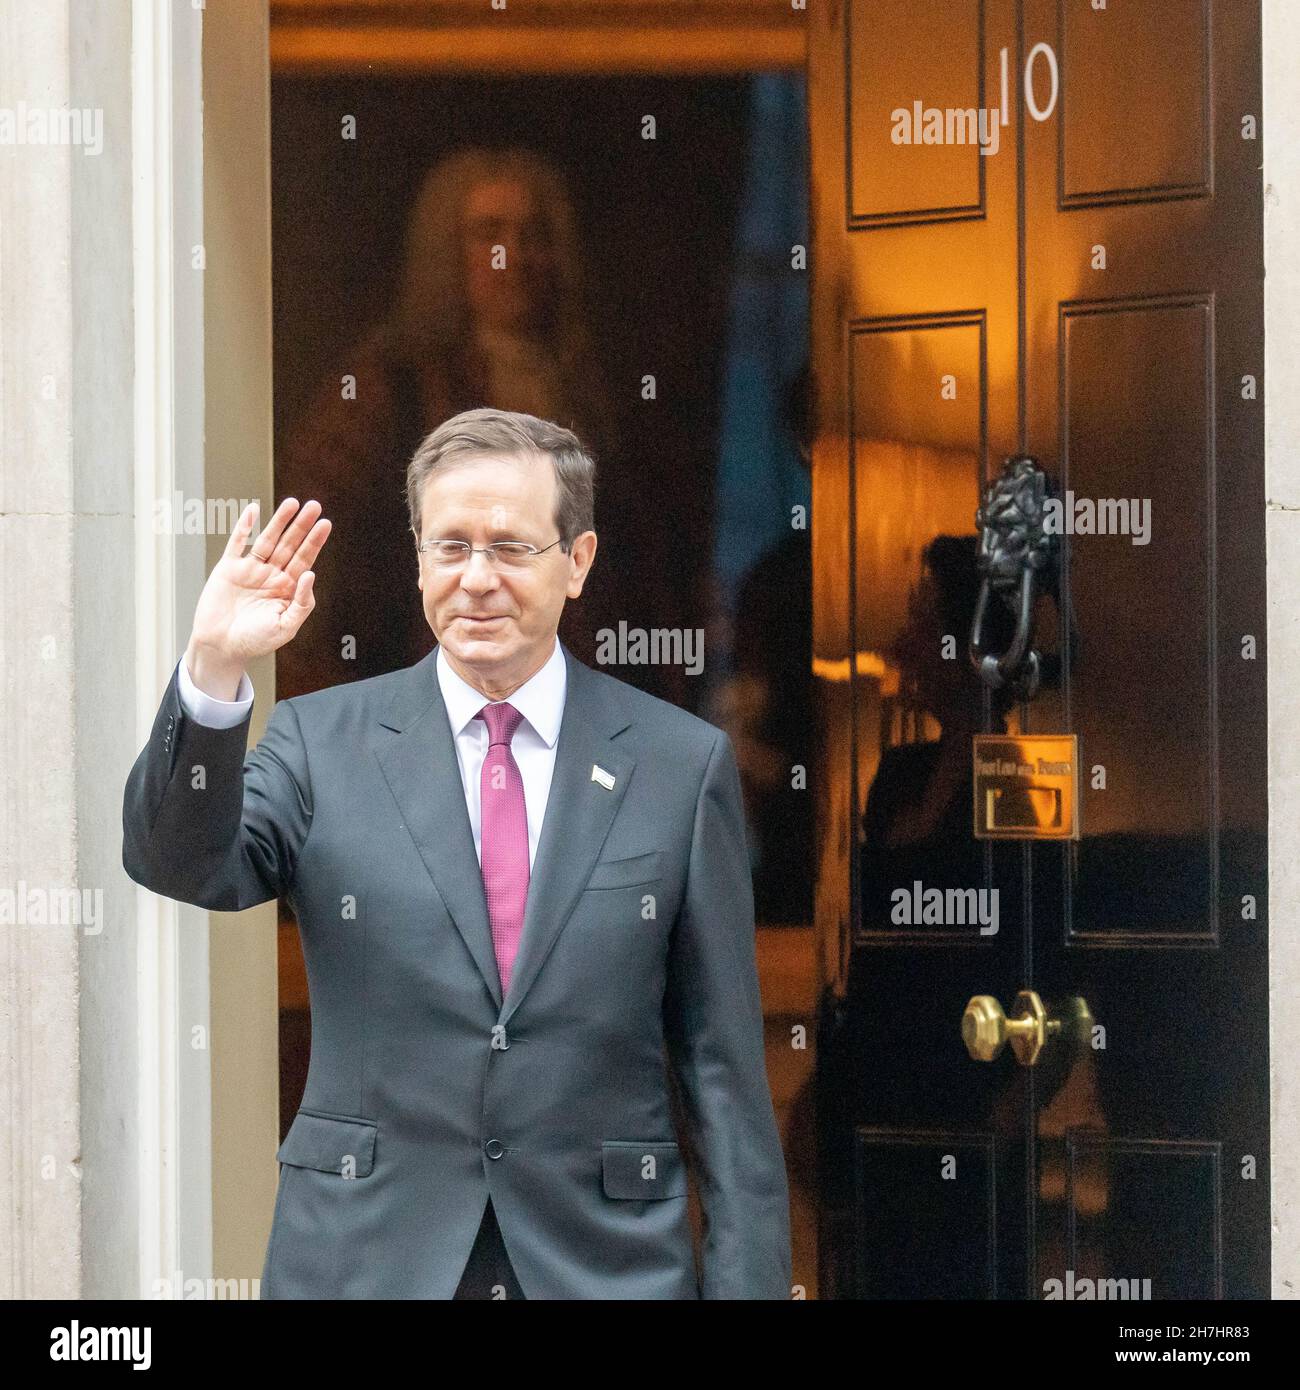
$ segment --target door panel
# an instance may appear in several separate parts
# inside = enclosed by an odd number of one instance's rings
[[[855,1296],[863,1298],[986,1299],[997,1297],[997,1188],[994,1148],[991,1135],[951,1133],[921,1134],[899,1129],[879,1134],[859,1132],[856,1141],[856,1207],[869,1218],[855,1235],[858,1258]],[[954,1181],[936,1186],[933,1174],[951,1157],[956,1157]],[[896,1252],[897,1263],[878,1259],[881,1248]],[[894,1200],[883,1206],[877,1199],[880,1192],[895,1193]]]
[[[895,142],[893,111],[911,104],[907,94],[927,91],[935,105],[960,109],[984,107],[985,51],[982,0],[948,0],[919,4],[914,0],[879,0],[868,6],[850,6],[845,13],[847,62],[845,137],[848,151],[848,220],[851,227],[884,226],[940,219],[982,218],[985,211],[984,159],[973,146]],[[936,65],[935,54],[946,55]]]
[[[1210,0],[1177,0],[1109,6],[1105,11],[1094,10],[1090,0],[1061,0],[1058,16],[1039,3],[1030,14],[1029,42],[1053,42],[1060,70],[1059,166],[1061,207],[1205,196],[1211,189],[1209,122],[1210,98]],[[1044,104],[1049,83],[1045,59],[1034,69],[1039,102]]]
[[[1074,644],[1064,637],[1068,728],[1078,734],[1088,769],[1106,770],[1104,788],[1086,780],[1081,792],[1082,819],[1089,832],[1067,857],[1066,930],[1071,940],[1115,944],[1137,938],[1189,941],[1214,937],[1218,918],[1211,890],[1217,854],[1213,793],[1213,649],[1210,595],[1213,433],[1207,400],[1212,373],[1212,316],[1206,295],[1189,298],[1092,302],[1061,307],[1058,337],[1062,390],[1058,478],[1067,501],[1115,500],[1103,522],[1137,520],[1133,535],[1065,535],[1062,546]]]

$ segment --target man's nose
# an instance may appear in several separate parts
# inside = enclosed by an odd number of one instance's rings
[[[461,585],[478,593],[495,586],[498,582],[497,571],[488,554],[482,550],[475,550],[469,557],[462,574]]]

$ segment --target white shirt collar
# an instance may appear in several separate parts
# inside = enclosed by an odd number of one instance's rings
[[[559,734],[567,685],[567,668],[561,644],[557,636],[550,657],[536,673],[508,697],[508,701],[523,717],[548,747],[554,746]],[[436,655],[437,674],[453,736],[458,736],[489,700],[454,671],[439,644]]]

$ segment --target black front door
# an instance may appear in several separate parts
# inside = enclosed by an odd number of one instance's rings
[[[818,1104],[823,1183],[821,1294],[832,1297],[1267,1297],[1269,1260],[1262,276],[1259,4],[1244,0],[849,0],[810,11],[810,112],[813,161],[814,635],[821,741],[817,914],[824,986],[818,1032]],[[984,579],[975,510],[1011,455],[1033,457],[1053,500],[1053,539],[1032,612],[1038,686],[981,680],[967,650]],[[976,838],[972,740],[976,734],[1072,734],[1077,740],[1079,836],[1073,840]],[[1017,614],[991,590],[982,637],[995,653],[1014,643]],[[1002,1016],[1028,1041],[998,1047]]]

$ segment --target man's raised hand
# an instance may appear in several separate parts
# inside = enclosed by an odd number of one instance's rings
[[[315,605],[311,567],[330,533],[331,523],[320,515],[321,505],[313,500],[301,505],[292,497],[284,499],[247,554],[243,553],[257,515],[257,503],[250,504],[241,515],[200,596],[185,657],[190,676],[198,688],[217,699],[234,699],[243,673],[252,660],[281,648],[295,636]]]

